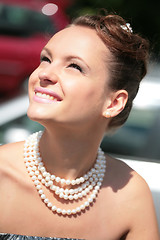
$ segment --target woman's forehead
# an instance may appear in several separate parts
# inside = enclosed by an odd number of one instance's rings
[[[72,49],[74,48],[77,50],[82,51],[86,51],[88,48],[88,51],[92,51],[94,53],[100,52],[100,54],[103,52],[109,51],[103,42],[97,34],[98,33],[94,30],[87,27],[70,25],[71,26],[60,31],[53,36],[49,42],[48,41],[47,47],[52,45],[54,48],[55,44],[57,49],[58,45],[61,48],[68,48]]]

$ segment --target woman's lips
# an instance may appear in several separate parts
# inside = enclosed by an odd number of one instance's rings
[[[62,99],[59,95],[52,91],[52,90],[39,87],[36,87],[34,91],[35,92],[34,99],[36,102],[45,103],[51,103],[57,101],[61,101]]]

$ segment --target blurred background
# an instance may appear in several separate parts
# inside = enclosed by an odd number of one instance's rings
[[[134,107],[128,120],[124,126],[112,135],[103,137],[102,147],[106,152],[131,159],[139,159],[147,161],[160,162],[160,148],[159,144],[160,128],[160,67],[159,63],[160,59],[160,18],[159,13],[160,5],[160,1],[152,0],[135,0],[133,1],[121,0],[24,0],[0,0],[0,144],[22,140],[31,133],[43,128],[39,124],[31,121],[27,118],[26,113],[28,104],[27,89],[28,78],[32,71],[38,66],[40,52],[44,45],[53,34],[66,26],[73,18],[86,13],[97,13],[100,9],[104,8],[111,12],[119,14],[127,20],[131,24],[133,31],[139,33],[150,41],[151,45],[151,54],[148,73],[141,85],[140,90],[134,102]]]

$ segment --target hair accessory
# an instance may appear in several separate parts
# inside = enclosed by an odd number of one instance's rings
[[[99,191],[103,181],[105,173],[106,165],[106,159],[104,153],[100,148],[98,149],[97,158],[93,167],[83,176],[74,180],[64,179],[54,175],[47,172],[41,157],[39,149],[39,142],[41,137],[44,132],[40,131],[29,136],[25,142],[24,147],[24,159],[28,173],[32,180],[42,200],[52,212],[64,215],[73,215],[81,212],[94,203]],[[57,200],[63,199],[71,203],[74,201],[79,202],[80,200],[80,205],[73,209],[62,209],[58,206],[56,206],[50,202],[46,195],[47,193],[45,187],[51,192],[57,195]],[[68,184],[69,186],[75,185],[75,186],[68,188]]]
[[[126,23],[125,25],[121,25],[121,28],[126,31],[128,32],[133,33],[132,26],[131,28],[130,23]]]

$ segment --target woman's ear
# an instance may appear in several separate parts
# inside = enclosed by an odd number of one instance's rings
[[[109,118],[117,116],[124,108],[127,102],[128,98],[128,92],[125,90],[119,90],[115,92],[114,91],[111,97],[110,102],[106,101],[102,115],[107,118]]]

